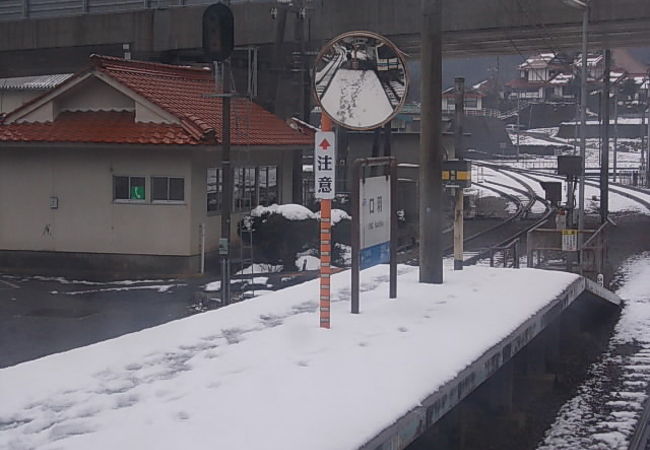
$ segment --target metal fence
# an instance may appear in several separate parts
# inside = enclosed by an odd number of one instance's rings
[[[607,242],[606,237],[608,229],[612,223],[608,221],[595,230],[585,230],[581,231],[584,240],[583,249],[583,261],[579,261],[578,252],[566,251],[562,250],[562,230],[551,228],[545,228],[537,227],[530,230],[527,234],[527,267],[532,267],[553,270],[564,270],[581,274],[593,281],[598,281],[598,274],[603,274],[607,257]]]
[[[7,20],[15,20],[25,18],[39,18],[98,13],[115,12],[153,8],[165,8],[169,7],[206,4],[214,3],[214,0],[88,0],[0,0],[0,21]]]

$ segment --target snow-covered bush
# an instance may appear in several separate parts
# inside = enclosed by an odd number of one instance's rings
[[[284,265],[284,271],[292,271],[297,269],[295,262],[297,254],[311,249],[313,254],[317,255],[319,250],[319,226],[320,212],[315,213],[303,206],[295,204],[289,204],[279,205],[275,204],[267,207],[259,206],[251,211],[250,215],[242,218],[239,229],[252,230],[256,262],[261,262]],[[339,209],[332,209],[332,264],[340,267],[346,265],[345,251],[336,244],[342,244],[347,248],[350,244],[351,217],[344,211]]]
[[[260,206],[251,211],[250,216],[244,217],[240,223],[240,227],[250,227],[253,233],[253,243],[255,250],[255,257],[256,261],[281,264],[285,271],[292,271],[297,269],[295,265],[297,253],[309,248],[315,247],[318,237],[318,227],[317,216],[310,210],[300,205],[293,204],[278,205],[274,204],[268,207]]]

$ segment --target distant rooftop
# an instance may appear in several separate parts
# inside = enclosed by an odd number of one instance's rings
[[[48,90],[56,87],[72,76],[74,74],[67,73],[65,74],[57,74],[8,78],[0,78],[0,90]]]

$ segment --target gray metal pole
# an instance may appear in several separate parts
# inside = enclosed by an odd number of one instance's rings
[[[455,190],[454,227],[454,270],[462,270],[464,261],[463,235],[464,197],[464,189],[460,187]],[[455,103],[454,136],[454,157],[459,160],[463,159],[463,139],[465,84],[464,78],[459,77],[455,79]]]
[[[230,280],[230,252],[231,211],[233,200],[233,181],[230,150],[231,150],[231,98],[227,96],[231,93],[230,82],[230,62],[226,60],[223,64],[223,93],[225,94],[222,100],[222,166],[223,180],[222,189],[223,194],[221,224],[221,239],[224,244],[225,252],[222,256],[222,284],[221,288],[222,296],[222,304],[227,305],[231,303]],[[217,67],[215,62],[215,72]]]
[[[582,57],[581,80],[581,124],[580,155],[582,160],[581,167],[582,168],[579,181],[579,200],[578,223],[578,246],[580,261],[582,264],[583,258],[583,236],[582,231],[584,227],[585,182],[586,150],[586,122],[587,100],[587,68],[588,48],[587,44],[588,34],[589,9],[588,4],[584,7],[583,15],[582,38]]]
[[[648,123],[646,145],[646,187],[650,186],[650,71],[648,71],[648,77],[647,75],[648,82],[648,86],[646,96],[646,100],[648,108],[648,111],[646,115],[648,118]]]
[[[618,181],[618,127],[618,94],[619,88],[617,84],[614,94],[614,141],[613,164],[613,181],[616,182]]]
[[[610,116],[610,100],[611,82],[610,78],[611,66],[611,51],[606,48],[605,53],[604,84],[603,101],[603,128],[601,160],[600,185],[600,207],[601,223],[605,223],[607,219],[609,204],[608,200],[609,186],[609,138]]]
[[[420,239],[419,254],[420,264],[419,281],[425,283],[435,283],[439,284],[443,282],[442,252],[442,226],[441,222],[442,210],[442,149],[441,145],[442,89],[442,0],[422,0],[421,59],[422,70],[421,87],[421,119],[419,185],[419,233]]]
[[[521,109],[520,104],[520,96],[521,92],[517,90],[517,112],[516,133],[517,140],[516,143],[516,155],[517,161],[519,160],[520,152],[520,113]]]
[[[465,113],[464,109],[465,87],[465,80],[462,76],[455,78],[455,92],[454,129],[454,141],[453,154],[449,155],[449,159],[463,159],[464,156],[463,151],[463,137],[464,117]]]
[[[648,119],[647,135],[646,144],[647,148],[646,149],[646,187],[650,186],[650,99],[649,102],[649,106],[647,115]]]

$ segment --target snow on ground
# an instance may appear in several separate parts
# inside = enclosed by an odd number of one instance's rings
[[[515,180],[520,180],[529,185],[538,196],[545,199],[545,192],[538,183],[532,182],[528,179],[515,173],[507,172],[515,177],[515,179],[504,174],[503,172],[486,167],[484,167],[483,176],[486,181],[491,181],[505,185],[513,189],[523,190],[527,189],[523,185]],[[535,214],[542,214],[547,210],[543,202],[535,201],[530,211]],[[513,190],[513,193],[525,203],[526,205],[529,200],[524,194]]]
[[[129,286],[154,283],[165,283],[171,281],[158,279],[154,280],[128,280],[106,281],[69,280],[63,277],[57,277],[39,276],[41,275],[21,277],[5,275],[7,277],[21,279],[31,279],[39,281],[53,281],[65,285],[77,285],[100,286],[112,285],[121,286]]]
[[[133,286],[133,285],[122,287],[114,287],[95,289],[91,289],[75,291],[51,291],[50,294],[79,295],[83,295],[96,293],[115,292],[119,292],[139,290],[155,290],[160,293],[166,292],[175,287],[186,285],[184,284],[163,284],[161,285],[143,285],[141,286],[137,285]]]
[[[477,183],[473,183],[471,188],[476,190],[479,198],[492,197],[497,197],[502,198],[497,193],[481,186],[481,185]],[[513,214],[517,212],[517,205],[513,202],[504,197],[504,200],[506,203],[504,210],[509,214]],[[497,189],[499,189],[518,198],[524,198],[520,193],[508,188],[500,187]]]
[[[500,198],[502,197],[495,192],[482,186],[478,183],[474,182],[471,188],[467,188],[465,191],[467,196],[475,195],[479,200],[482,198],[493,197]],[[513,202],[507,199],[504,199],[505,203],[505,207],[504,209],[508,214],[512,214],[516,213],[517,209],[517,205]],[[513,191],[511,192],[514,196],[519,194]]]
[[[268,273],[274,273],[282,271],[283,267],[282,265],[265,264],[261,263],[256,263],[236,272],[236,276],[246,275],[251,276],[249,275]]]
[[[325,110],[333,114],[335,119],[354,127],[362,127],[381,123],[393,113],[393,109],[381,84],[374,71],[366,70],[358,70],[338,69],[330,85],[322,98],[322,104]]]
[[[571,450],[580,449],[603,450],[626,450],[647,395],[648,381],[650,363],[650,296],[650,253],[647,252],[627,260],[619,274],[625,281],[617,293],[626,302],[608,351],[601,360],[592,366],[589,379],[578,389],[578,394],[562,407],[555,422],[550,428],[538,450]],[[624,346],[630,346],[635,349],[632,353],[616,351]]]
[[[631,212],[643,214],[650,214],[650,210],[643,205],[634,200],[612,191],[609,192],[609,211],[612,213],[620,213]],[[589,184],[585,184],[585,200],[586,210],[592,213],[597,213],[599,209],[600,197],[600,187]],[[563,199],[567,199],[567,183],[559,178],[535,174],[533,178],[544,181],[562,182]],[[650,194],[646,194],[634,191],[630,193],[650,202]],[[528,182],[533,187],[538,186],[541,188],[540,184],[528,178]],[[612,189],[619,189],[623,190],[624,188],[611,186]],[[524,175],[514,174],[517,176],[526,179]],[[577,202],[578,191],[577,187],[575,193]]]
[[[361,315],[349,315],[349,271],[332,276],[332,330],[318,329],[319,279],[209,312],[79,349],[53,355],[0,370],[0,448],[50,450],[155,448],[159,450],[185,448],[190,442],[193,449],[355,449],[407,412],[554,298],[577,277],[573,274],[527,269],[493,269],[472,266],[458,272],[447,272],[444,285],[418,284],[418,268],[399,266],[399,299],[388,300],[388,267],[382,264],[362,272]]]
[[[518,137],[516,132],[509,132],[509,136],[513,145],[517,146],[517,141],[519,138],[519,144],[522,146],[540,146],[544,147],[553,146],[557,146],[558,148],[569,144],[565,142],[559,141],[556,139],[542,134],[538,134],[532,133],[528,134],[520,133]]]
[[[613,213],[619,213],[632,212],[644,214],[650,214],[650,210],[636,201],[610,190],[609,205],[609,210]],[[502,184],[506,184],[515,188],[524,188],[511,178],[496,170],[486,167],[482,167],[481,177],[488,181],[494,181]],[[599,187],[590,184],[586,184],[585,189],[585,201],[586,209],[594,213],[598,212],[599,205],[600,191]],[[528,183],[538,196],[545,198],[545,193],[540,183],[522,174],[512,172],[508,172],[516,178]],[[567,186],[565,182],[559,178],[535,174],[534,178],[541,181],[551,181],[556,182],[561,181],[563,185],[563,199],[566,199],[567,191]],[[632,190],[631,194],[650,202],[650,195]],[[536,202],[531,211],[537,213],[543,212],[543,206],[540,202]],[[622,187],[612,187],[612,189],[618,189],[625,190]],[[578,192],[576,188],[576,203]],[[524,198],[520,193],[520,198]]]

